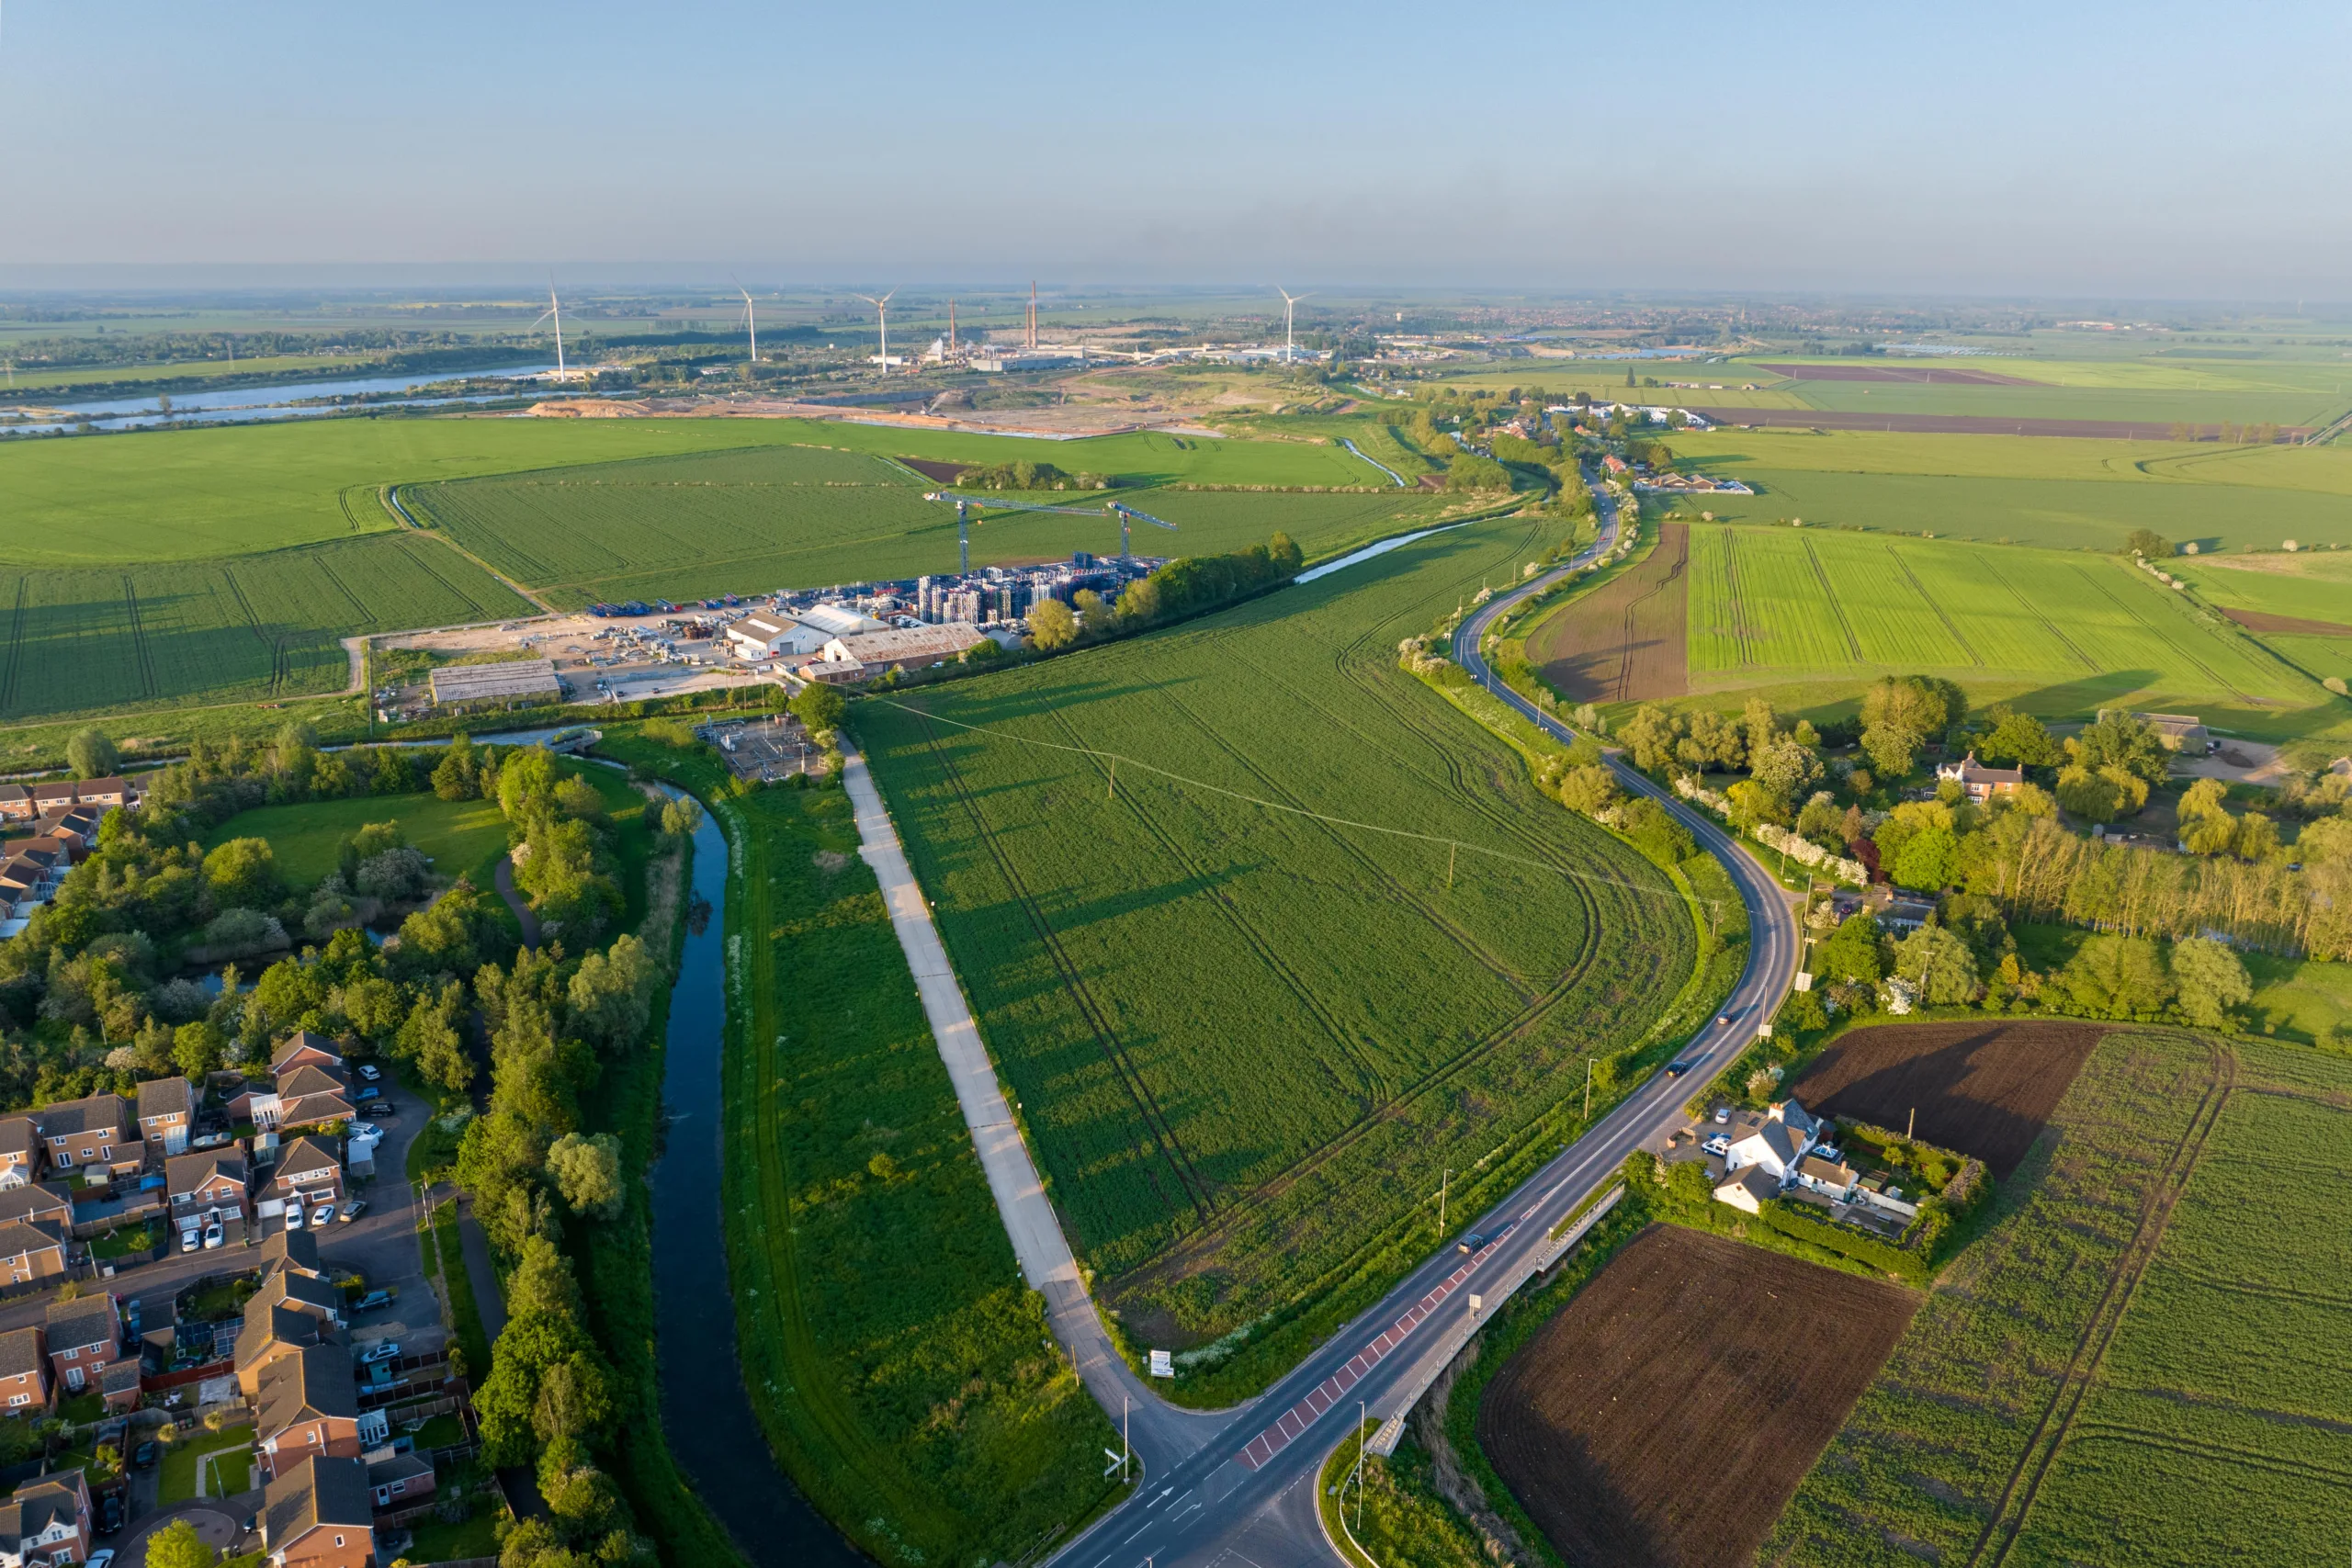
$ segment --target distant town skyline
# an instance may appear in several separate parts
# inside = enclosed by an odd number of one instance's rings
[[[1285,277],[1376,287],[1798,291],[2185,299],[2352,299],[2352,220],[2324,178],[2352,119],[2335,75],[2352,20],[2330,11],[1994,5],[1937,17],[1840,5],[1791,15],[1699,2],[1645,17],[1564,7],[1441,16],[1398,6],[1193,6],[1178,17],[1036,3],[990,14],[909,3],[842,10],[709,5],[655,12],[610,5],[331,8],[240,3],[197,9],[15,0],[0,31],[0,93],[11,106],[13,152],[0,176],[0,282],[56,288],[263,265],[308,283],[356,273],[499,283],[560,266],[584,281],[685,282],[746,267],[780,281],[1052,276],[1109,284]]]

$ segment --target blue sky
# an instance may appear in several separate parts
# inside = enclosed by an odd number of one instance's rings
[[[0,0],[0,280],[63,282],[86,264],[440,264],[436,276],[721,279],[731,269],[766,284],[1009,280],[1429,285],[2352,299],[2352,214],[2341,169],[2352,135],[2352,12],[2317,6],[1519,5],[848,6],[145,3]]]

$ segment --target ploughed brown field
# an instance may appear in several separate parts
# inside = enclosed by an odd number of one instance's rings
[[[2289,634],[2352,637],[2352,626],[2323,621],[2241,609],[2224,609],[2222,613],[2233,621],[2255,633]]]
[[[895,460],[937,483],[953,486],[969,465],[951,462],[901,457]]]
[[[1690,411],[1719,425],[1832,430],[1871,430],[1920,434],[1988,434],[2121,440],[2169,440],[2169,423],[1905,413],[1811,410],[1747,409],[1691,406]],[[2277,439],[2285,443],[2312,433],[2310,427],[2281,425]],[[2202,434],[2198,440],[2218,440],[2220,436]]]
[[[1623,702],[1687,694],[1687,602],[1689,532],[1687,524],[1663,522],[1658,545],[1640,565],[1558,609],[1527,636],[1527,656],[1547,683],[1571,702]]]
[[[1634,1239],[1500,1371],[1480,1401],[1476,1438],[1498,1472],[1563,1557],[1582,1568],[1726,1568],[1749,1562],[1766,1533],[1906,1326],[1922,1298],[1911,1292],[1679,1226],[1655,1225]]]
[[[2016,1168],[2109,1026],[2096,1023],[2043,1021],[1957,1022],[1876,1025],[1841,1035],[1799,1078],[1790,1092],[1816,1114],[1849,1116],[1903,1132],[1916,1111],[1916,1135],[1927,1142],[1981,1159],[1996,1178],[2006,1179]]]
[[[1946,384],[2025,386],[2041,385],[2026,379],[1986,371],[1939,365],[1876,366],[1848,365],[1758,364],[1758,368],[1798,380],[1893,382],[1920,384]]]

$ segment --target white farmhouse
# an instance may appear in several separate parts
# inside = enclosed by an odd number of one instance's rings
[[[1785,1180],[1818,1141],[1820,1123],[1794,1099],[1775,1103],[1763,1112],[1743,1111],[1734,1114],[1726,1135],[1725,1169],[1727,1177],[1749,1167],[1760,1167],[1777,1180]]]

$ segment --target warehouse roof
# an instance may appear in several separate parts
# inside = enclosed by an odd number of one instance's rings
[[[560,695],[561,689],[549,659],[508,661],[492,664],[455,666],[433,671],[431,680],[434,701],[443,703]]]

